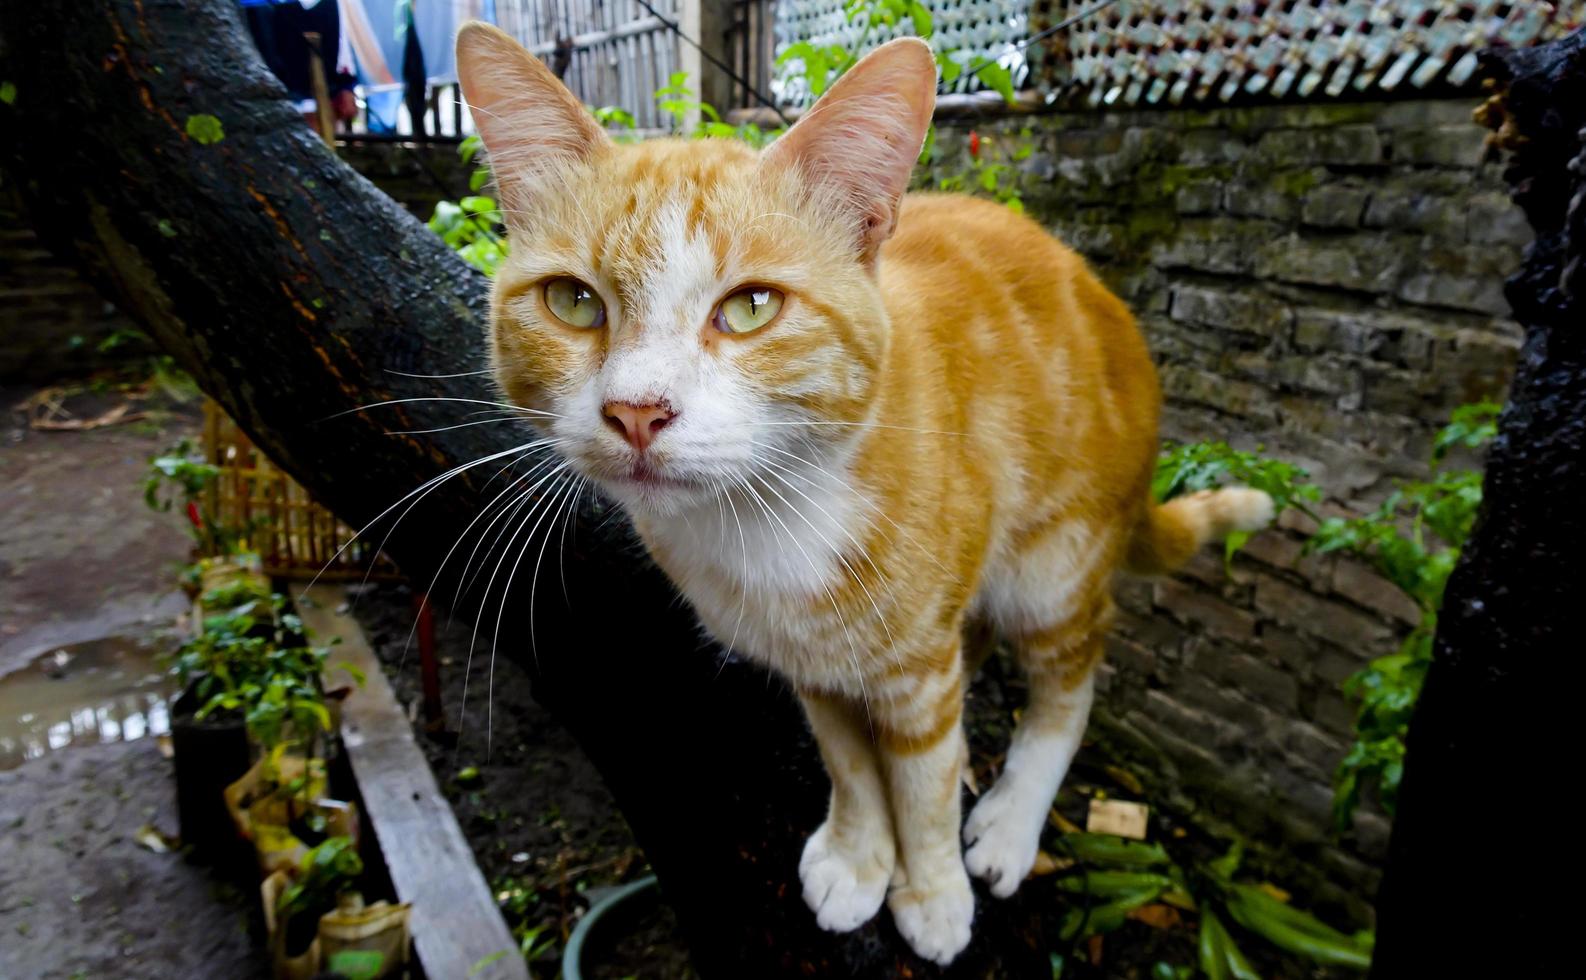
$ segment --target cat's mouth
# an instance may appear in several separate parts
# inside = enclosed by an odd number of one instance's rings
[[[678,491],[702,489],[703,484],[694,479],[663,472],[652,465],[641,459],[608,478],[613,482],[630,487],[652,492],[672,490]]]

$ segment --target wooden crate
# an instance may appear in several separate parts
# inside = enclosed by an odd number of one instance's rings
[[[319,576],[325,579],[393,579],[401,577],[392,561],[377,550],[377,540],[353,539],[355,531],[314,500],[307,491],[270,461],[213,401],[206,399],[204,409],[203,450],[207,461],[221,469],[208,491],[207,508],[218,526],[248,528],[247,546],[260,555],[265,573],[273,577],[304,579]]]

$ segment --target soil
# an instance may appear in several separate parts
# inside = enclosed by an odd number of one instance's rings
[[[536,976],[556,976],[566,941],[577,922],[605,888],[647,875],[645,859],[598,773],[565,729],[532,699],[528,674],[507,657],[496,657],[492,671],[488,639],[481,639],[469,666],[470,627],[439,612],[435,618],[445,723],[443,734],[427,733],[421,710],[418,645],[407,646],[415,615],[412,594],[406,587],[383,585],[357,591],[352,609],[386,668],[399,700],[408,707],[425,754],[516,937],[530,936],[531,968]],[[694,976],[670,910],[662,906],[650,910],[627,929],[589,947],[586,977],[684,978]]]
[[[186,607],[174,575],[188,556],[188,540],[178,516],[148,511],[140,488],[149,457],[198,430],[192,410],[151,405],[159,414],[133,423],[75,431],[35,431],[10,407],[32,395],[31,389],[0,389],[0,709],[1,757],[20,766],[0,774],[0,978],[122,977],[267,977],[267,958],[249,936],[249,915],[256,902],[175,851],[156,853],[138,841],[145,826],[173,835],[177,827],[172,766],[155,738],[164,722],[151,651],[170,648],[165,635]],[[77,418],[95,418],[124,397],[115,386],[85,384],[68,401]]]

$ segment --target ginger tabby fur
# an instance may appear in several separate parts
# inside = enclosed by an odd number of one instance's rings
[[[833,785],[827,821],[810,837],[799,867],[806,900],[826,929],[855,929],[888,903],[900,933],[921,956],[947,964],[968,944],[974,905],[967,872],[986,879],[994,896],[1010,896],[1033,865],[1043,821],[1085,728],[1118,570],[1169,571],[1207,540],[1269,521],[1272,502],[1256,490],[1229,489],[1156,506],[1149,499],[1161,395],[1148,351],[1128,312],[1076,255],[1032,221],[991,202],[950,195],[902,195],[934,106],[935,70],[928,47],[915,39],[888,43],[853,68],[795,128],[761,154],[738,142],[661,140],[616,147],[546,69],[494,28],[469,24],[459,35],[460,77],[500,184],[512,250],[497,276],[491,338],[494,371],[509,401],[546,415],[541,426],[577,472],[598,482],[626,509],[643,541],[715,638],[784,676],[798,691]],[[1030,697],[999,779],[961,826],[965,629],[985,621],[1011,644],[1029,678]],[[783,297],[767,324],[743,335],[720,330],[722,302],[748,285]],[[554,280],[574,279],[601,310],[596,326],[576,327],[547,305]]]

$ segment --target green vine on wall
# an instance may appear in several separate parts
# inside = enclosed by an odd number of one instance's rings
[[[1416,604],[1420,620],[1394,653],[1375,659],[1344,682],[1343,691],[1358,702],[1353,742],[1334,774],[1334,826],[1341,833],[1349,828],[1365,788],[1374,786],[1384,810],[1392,815],[1403,773],[1405,734],[1432,658],[1432,644],[1447,579],[1471,530],[1483,496],[1480,470],[1447,468],[1447,457],[1454,448],[1479,449],[1495,435],[1500,406],[1490,400],[1459,407],[1434,441],[1429,480],[1403,482],[1371,513],[1354,518],[1322,517],[1309,507],[1322,497],[1303,469],[1212,441],[1167,447],[1159,460],[1152,491],[1160,501],[1192,491],[1238,483],[1271,493],[1279,512],[1293,507],[1318,524],[1303,544],[1305,554],[1345,553],[1362,559]],[[1226,546],[1229,559],[1245,542],[1249,535],[1233,535]]]

